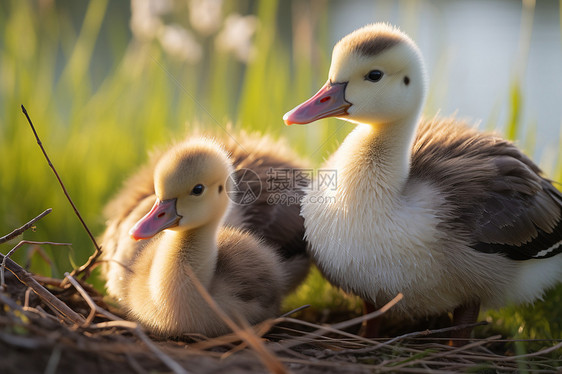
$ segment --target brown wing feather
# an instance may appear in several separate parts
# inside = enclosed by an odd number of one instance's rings
[[[264,137],[259,138],[245,135],[243,143],[237,144],[232,140],[226,142],[226,147],[231,153],[231,159],[239,178],[245,169],[251,169],[259,179],[259,183],[250,183],[248,187],[253,188],[257,199],[250,204],[237,206],[245,217],[244,226],[281,247],[279,254],[286,259],[296,255],[301,255],[305,254],[306,244],[304,237],[304,221],[300,214],[300,199],[303,195],[303,187],[295,179],[295,173],[305,169],[304,164],[284,143]],[[248,181],[248,173],[243,180]]]
[[[510,258],[520,260],[552,256],[562,251],[562,246],[555,246],[562,241],[561,209],[562,196],[552,183],[541,176],[541,169],[511,143],[495,135],[482,133],[453,118],[422,121],[413,147],[411,175],[411,180],[420,180],[433,184],[445,196],[446,204],[440,212],[443,228],[464,236],[474,249],[485,252],[501,253]]]

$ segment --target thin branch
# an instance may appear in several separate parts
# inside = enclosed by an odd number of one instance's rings
[[[28,272],[9,258],[5,260],[6,268],[11,272],[25,285],[33,289],[33,290],[41,299],[44,302],[63,316],[70,323],[81,325],[84,323],[84,318],[70,308],[63,302],[56,297],[34,279],[32,274]],[[4,255],[0,254],[0,258],[4,259]]]
[[[138,325],[137,328],[133,330],[135,333],[152,352],[163,362],[176,374],[188,374],[189,372],[184,369],[180,364],[167,355],[155,345],[141,329]]]
[[[504,356],[493,353],[487,356],[479,355],[471,355],[471,358],[477,360],[491,360],[503,362],[516,361],[524,359],[529,358],[545,355],[554,351],[562,350],[562,342],[558,342],[558,343],[550,347],[541,349],[541,350],[535,352],[518,355],[510,356]],[[520,341],[524,342],[543,341],[543,339],[531,339],[527,340],[509,339],[494,339],[495,342],[515,342]],[[483,339],[488,340],[494,338],[496,336]]]
[[[331,333],[348,338],[354,339],[365,344],[372,345],[378,345],[379,343],[375,340],[354,334],[341,330],[335,329],[330,326],[323,326],[302,320],[287,317],[278,319],[279,323],[283,321],[316,329],[315,331],[307,333],[301,330],[302,336],[295,338],[292,337],[286,341],[282,343],[282,349],[287,350],[299,345],[316,341],[317,338],[324,337],[326,333]]]
[[[562,342],[559,343],[549,348],[545,348],[536,352],[525,354],[515,356],[505,357],[499,358],[500,361],[510,361],[519,360],[525,358],[533,357],[542,355],[562,349]]]
[[[212,338],[210,338],[197,334],[184,334],[184,336],[193,340],[200,340],[195,343],[190,344],[190,349],[199,350],[207,350],[214,347],[232,345],[235,343],[242,341],[239,335],[235,333],[232,333]],[[276,324],[276,320],[268,319],[252,327],[257,337],[262,337]],[[248,345],[244,343],[244,347]]]
[[[294,346],[300,345],[308,341],[314,341],[319,336],[321,336],[329,332],[336,333],[346,336],[351,335],[343,331],[343,329],[380,316],[386,312],[404,298],[402,293],[398,293],[394,298],[378,310],[362,316],[329,326],[325,326],[313,325],[313,327],[318,327],[316,330],[296,339],[290,340],[283,344],[283,348],[290,348]],[[352,335],[357,338],[373,344],[377,344],[377,342],[373,340],[357,336],[358,335]],[[285,318],[285,320],[293,320],[289,318]],[[305,321],[301,321],[300,323]]]
[[[45,242],[29,241],[23,240],[25,241],[21,241],[15,246],[4,256],[0,266],[0,290],[4,290],[6,286],[5,281],[4,273],[6,265],[6,260],[10,258],[13,253],[24,244],[43,245],[67,246],[71,246],[71,243],[67,243]]]
[[[311,305],[309,304],[305,304],[307,305],[303,305],[288,312],[281,315],[280,318],[288,317],[291,315],[301,311],[302,310],[309,308]]]
[[[30,307],[30,298],[32,290],[31,288],[27,287],[25,292],[24,301],[24,309]]]
[[[334,329],[342,330],[351,326],[379,317],[385,313],[400,301],[403,299],[403,294],[399,292],[396,296],[381,308],[375,311],[337,324],[333,324],[331,327]]]
[[[111,320],[117,321],[122,319],[116,316],[108,311],[107,311],[96,304],[87,292],[74,277],[73,277],[66,271],[65,276],[70,282],[78,291],[91,308],[91,312],[84,324],[84,326],[88,326],[92,322],[94,317],[96,313],[100,314]]]
[[[139,326],[136,322],[119,319],[120,320],[114,320],[105,322],[101,322],[93,324],[92,324],[88,327],[91,329],[103,329],[119,327],[122,328],[134,330]]]
[[[452,355],[456,353],[468,351],[470,349],[490,342],[501,338],[501,335],[497,335],[473,342],[457,348],[453,348],[449,350],[437,353],[431,356],[432,359],[441,358]],[[398,371],[406,366],[412,366],[416,363],[422,359],[418,359],[416,360],[410,360],[406,362],[390,367],[391,371]]]
[[[337,355],[353,353],[354,354],[359,354],[368,353],[401,340],[414,337],[425,336],[447,332],[455,331],[470,327],[475,327],[489,324],[484,321],[475,323],[459,325],[433,330],[426,330],[408,333],[395,337],[384,342],[380,342],[380,344],[376,346],[368,347],[360,349],[335,351],[324,354],[322,358],[335,356]]]
[[[97,305],[76,279],[68,273],[65,273],[65,277],[78,291],[91,308],[91,313],[82,325],[94,328],[121,327],[132,330],[137,337],[142,340],[147,347],[167,366],[176,374],[188,374],[188,372],[179,364],[159,349],[154,344],[142,330],[137,323],[124,320]],[[90,325],[96,313],[101,314],[111,320],[108,322],[104,322],[93,325]]]
[[[101,249],[79,212],[67,191],[60,177],[45,150],[25,107],[21,105],[22,111],[31,127],[37,142],[43,153],[50,167],[53,171],[67,199],[71,205],[74,211],[95,247],[95,253],[89,258],[87,262],[78,269],[73,270],[71,274],[76,277],[84,272],[84,277],[88,277],[90,268],[101,254]]]
[[[89,328],[101,329],[113,327],[121,327],[132,331],[158,358],[176,374],[188,374],[189,372],[184,369],[181,365],[157,347],[143,331],[137,323],[120,319],[118,320],[109,321],[90,325]]]
[[[48,208],[42,213],[21,227],[4,236],[0,238],[0,244],[7,242],[20,235],[27,230],[34,226],[35,222],[36,222],[48,214],[52,212],[52,208]]]

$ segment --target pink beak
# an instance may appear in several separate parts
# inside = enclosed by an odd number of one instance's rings
[[[147,239],[152,237],[164,229],[176,226],[182,217],[177,214],[176,207],[176,199],[172,199],[161,201],[157,199],[154,205],[148,213],[142,218],[130,229],[129,234],[135,240]]]
[[[306,124],[327,117],[336,117],[348,115],[347,110],[352,104],[345,100],[345,89],[348,82],[340,83],[331,83],[329,80],[314,96],[284,115],[283,119],[287,125],[296,124]]]

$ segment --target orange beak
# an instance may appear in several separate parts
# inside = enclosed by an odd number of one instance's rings
[[[129,234],[135,240],[147,239],[152,237],[164,229],[176,226],[182,217],[177,214],[176,207],[176,199],[172,199],[161,201],[158,198],[151,210],[130,229]]]
[[[340,83],[331,83],[329,80],[315,95],[289,112],[284,115],[283,119],[287,125],[298,124],[307,124],[323,118],[332,117],[338,117],[348,115],[347,110],[352,104],[345,100],[345,89],[348,82]]]

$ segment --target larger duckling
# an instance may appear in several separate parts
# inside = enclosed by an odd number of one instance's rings
[[[531,302],[542,296],[544,291],[562,280],[562,232],[561,217],[562,195],[541,173],[538,167],[511,143],[494,135],[481,133],[454,119],[419,120],[427,89],[426,75],[420,51],[409,37],[395,28],[385,24],[371,24],[348,35],[334,46],[328,82],[310,99],[286,114],[284,119],[287,124],[304,124],[328,117],[337,117],[357,125],[327,163],[327,167],[337,169],[337,187],[319,184],[304,202],[302,213],[312,256],[323,273],[331,282],[379,307],[401,292],[405,298],[390,310],[399,316],[416,318],[454,311],[454,323],[468,323],[476,320],[480,306],[495,307],[510,303]]]
[[[189,139],[154,157],[151,163],[131,178],[109,208],[112,218],[104,235],[102,244],[107,262],[104,271],[108,293],[119,301],[131,318],[137,320],[153,332],[165,336],[180,336],[186,333],[199,333],[208,336],[215,336],[229,332],[228,327],[211,309],[196,290],[189,274],[194,274],[219,305],[233,319],[244,319],[252,324],[274,316],[279,310],[281,298],[305,278],[308,267],[299,208],[290,204],[281,206],[266,203],[267,191],[246,205],[235,204],[231,201],[240,181],[236,171],[249,172],[241,166],[253,167],[254,177],[263,177],[268,168],[298,168],[295,162],[285,162],[281,146],[277,144],[278,155],[264,155],[271,150],[263,141],[247,140],[243,146],[230,144],[231,152],[225,151],[222,145],[208,138]],[[245,177],[245,186],[251,190],[258,188],[257,181]],[[299,187],[291,191],[302,195]]]

